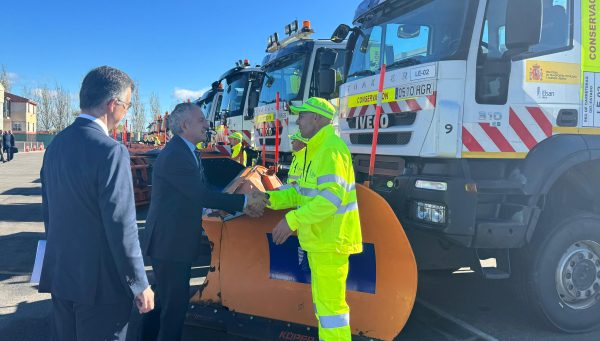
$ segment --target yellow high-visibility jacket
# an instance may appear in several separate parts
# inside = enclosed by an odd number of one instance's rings
[[[287,185],[298,180],[302,174],[303,169],[304,165],[304,160],[306,152],[306,147],[296,152],[292,152],[293,156],[293,159],[290,165],[290,168],[288,172]]]
[[[297,231],[301,248],[308,252],[335,252],[343,254],[352,254],[362,252],[362,238],[356,193],[354,171],[352,165],[351,155],[345,143],[335,133],[333,125],[328,125],[320,130],[308,143],[306,149],[306,156],[302,173],[296,184],[287,189],[269,192],[271,205],[269,207],[277,210],[281,209],[296,208],[286,214],[285,219],[292,230]]]
[[[246,166],[247,162],[247,153],[242,148],[242,143],[238,143],[238,144],[231,147],[232,151],[231,158],[244,166]]]

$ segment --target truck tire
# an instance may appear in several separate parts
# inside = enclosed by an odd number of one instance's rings
[[[568,333],[577,333],[590,331],[600,326],[600,215],[583,212],[579,212],[556,222],[552,228],[538,231],[538,235],[527,248],[517,253],[518,257],[514,268],[525,299],[537,315],[555,328]]]

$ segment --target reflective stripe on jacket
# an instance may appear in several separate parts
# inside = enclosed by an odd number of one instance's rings
[[[328,125],[320,130],[307,144],[304,163],[301,175],[295,186],[282,190],[269,192],[271,204],[270,208],[275,209],[297,208],[287,213],[285,217],[291,229],[297,232],[301,247],[308,252],[335,252],[345,254],[361,253],[362,249],[362,240],[353,166],[350,152],[345,143],[335,133],[334,126]]]

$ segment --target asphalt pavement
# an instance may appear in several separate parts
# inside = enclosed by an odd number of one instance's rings
[[[507,281],[487,281],[475,274],[469,272],[457,274],[438,272],[419,273],[419,285],[417,301],[409,322],[396,340],[596,340],[600,340],[600,330],[586,334],[566,335],[552,330],[535,320],[513,295]],[[17,154],[13,161],[0,165],[0,340],[37,341],[49,339],[49,318],[51,311],[50,297],[46,294],[39,294],[35,285],[29,284],[38,240],[43,239],[43,225],[41,211],[41,195],[39,174],[43,153]],[[244,340],[233,336],[187,326],[185,330],[184,340]],[[206,269],[198,263],[192,285],[201,284]],[[140,228],[143,232],[145,211],[141,209],[138,215]],[[152,276],[151,267],[148,273]]]

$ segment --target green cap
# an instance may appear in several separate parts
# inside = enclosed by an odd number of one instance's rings
[[[231,134],[227,137],[229,138],[238,139],[240,141],[244,140],[243,139],[243,137],[241,133],[239,132],[235,132]]]
[[[307,100],[300,106],[290,106],[290,110],[294,113],[307,112],[312,112],[320,115],[332,120],[336,112],[335,108],[330,102],[325,99],[317,97],[312,97]]]
[[[290,140],[292,141],[296,140],[302,142],[306,144],[308,143],[308,139],[303,137],[302,136],[300,132],[296,132],[295,134],[289,136]]]

